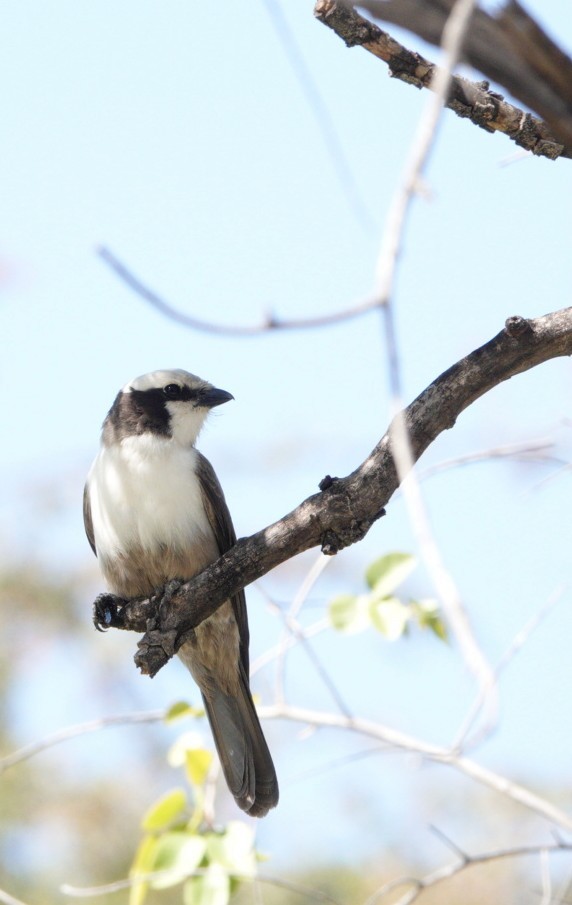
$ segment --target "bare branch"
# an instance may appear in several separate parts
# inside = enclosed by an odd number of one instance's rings
[[[314,727],[325,727],[347,730],[374,739],[391,747],[419,755],[426,760],[450,766],[472,779],[536,813],[551,823],[568,831],[572,830],[572,816],[526,788],[464,756],[460,756],[449,748],[431,744],[400,731],[375,721],[353,716],[349,718],[343,714],[318,711],[287,704],[276,704],[257,708],[259,715],[266,719],[284,719],[305,724]]]
[[[325,315],[307,318],[293,319],[281,319],[269,313],[258,325],[228,325],[218,324],[188,315],[177,309],[144,283],[106,247],[100,247],[97,251],[101,258],[125,284],[164,316],[187,328],[212,334],[243,336],[255,336],[278,330],[298,330],[320,328],[337,324],[367,314],[378,307],[378,301],[372,298],[363,300],[344,310]]]
[[[332,554],[362,539],[383,511],[399,484],[392,448],[393,423],[369,456],[354,472],[342,479],[326,479],[321,483],[322,491],[310,497],[283,518],[248,538],[242,538],[221,558],[172,593],[167,607],[148,600],[130,601],[119,610],[110,626],[146,633],[140,642],[136,661],[144,673],[154,675],[185,641],[185,635],[216,610],[222,602],[281,563],[314,546],[321,546],[324,553]],[[481,396],[503,381],[552,358],[572,354],[572,307],[531,320],[512,316],[498,335],[444,372],[405,409],[403,414],[408,432],[413,461],[417,460],[440,433],[452,427],[460,414]]]
[[[26,905],[28,904],[19,899],[17,899],[4,890],[0,889],[0,902],[3,905]]]
[[[494,686],[492,669],[476,640],[453,578],[446,568],[432,532],[420,489],[413,467],[415,460],[409,439],[403,406],[398,348],[395,326],[393,288],[398,261],[403,243],[406,220],[414,197],[418,190],[435,139],[440,118],[451,81],[453,69],[459,59],[476,0],[456,0],[443,31],[444,66],[436,72],[433,88],[435,92],[422,116],[404,171],[404,175],[392,201],[377,261],[375,294],[379,300],[384,320],[389,378],[394,416],[392,427],[392,452],[398,477],[423,559],[464,659],[482,689],[487,691],[486,699],[492,710],[495,703]]]
[[[503,654],[495,667],[493,677],[496,684],[500,675],[512,661],[512,660],[525,644],[530,635],[547,616],[552,609],[560,600],[566,590],[565,586],[559,586],[550,596],[541,608],[518,632],[507,649]],[[452,745],[453,749],[466,751],[470,747],[476,747],[495,729],[494,722],[490,720],[471,737],[468,737],[471,728],[480,714],[486,701],[486,689],[482,689],[465,717]]]
[[[459,116],[490,132],[498,131],[505,134],[519,146],[539,156],[555,159],[559,157],[572,158],[572,133],[565,138],[557,134],[546,123],[508,102],[499,94],[490,90],[487,82],[475,82],[455,75],[445,105]],[[440,68],[416,52],[409,50],[373,23],[361,16],[349,5],[341,0],[318,0],[314,12],[315,16],[339,35],[348,47],[360,46],[388,64],[390,75],[416,87],[435,90],[435,77]],[[440,44],[443,28],[452,7],[452,2],[441,4],[435,14],[439,20],[439,27],[425,27],[423,6],[430,7],[437,4],[423,4],[417,0],[377,3],[373,1],[360,3],[378,17],[410,29],[432,43]],[[484,65],[476,67],[486,74],[490,74]],[[506,82],[498,78],[501,84],[511,90]]]
[[[568,146],[572,144],[572,60],[550,38],[516,0],[506,0],[492,15],[480,8],[475,10],[464,51],[464,57],[472,66],[504,87],[514,96],[543,118],[559,140]],[[361,0],[360,4],[378,17],[409,29],[431,43],[440,44],[443,30],[455,0]]]
[[[167,713],[166,709],[154,711],[137,712],[95,719],[91,721],[66,727],[51,734],[35,742],[31,743],[0,759],[0,774],[12,767],[32,757],[41,752],[61,743],[80,736],[106,728],[128,725],[158,722],[164,719]]]
[[[424,481],[446,471],[474,464],[478,464],[497,459],[511,459],[515,461],[530,463],[555,463],[563,466],[563,461],[551,452],[554,448],[554,441],[548,439],[510,444],[469,453],[444,460],[426,468],[418,476],[419,481]]]
[[[386,884],[375,892],[364,905],[375,905],[380,902],[382,897],[404,885],[413,886],[410,890],[398,899],[393,901],[395,905],[412,905],[422,894],[426,890],[441,884],[470,867],[506,859],[535,856],[545,856],[551,852],[567,852],[572,851],[572,843],[561,841],[550,844],[523,846],[493,851],[474,856],[465,856],[455,863],[448,865],[433,872],[422,879],[403,877]],[[543,873],[543,881],[546,889],[546,879]]]
[[[158,879],[163,879],[173,875],[173,868],[168,868],[161,870],[134,876],[107,884],[89,887],[76,887],[69,884],[64,884],[59,888],[63,895],[78,898],[84,898],[101,896],[131,888],[137,883],[148,882]],[[339,901],[323,891],[280,878],[267,875],[246,876],[228,871],[227,875],[238,882],[269,885],[285,889],[302,897],[307,901],[314,900],[332,905],[342,905]],[[207,868],[199,868],[188,872],[185,878],[204,876]],[[7,901],[7,905],[26,905],[15,900]]]
[[[334,121],[321,92],[318,84],[305,60],[294,33],[290,28],[281,4],[275,0],[263,0],[271,21],[305,97],[321,135],[339,183],[356,220],[366,235],[370,235],[375,226],[375,221],[371,211],[359,188],[350,163],[347,158]]]

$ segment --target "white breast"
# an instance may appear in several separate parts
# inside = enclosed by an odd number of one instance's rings
[[[160,544],[182,550],[203,537],[213,537],[204,508],[199,481],[196,476],[197,454],[195,448],[181,446],[170,439],[148,434],[125,438],[120,444],[102,448],[91,469],[88,480],[93,528],[98,555],[107,558],[114,558],[118,555],[127,555],[133,547],[155,552]]]

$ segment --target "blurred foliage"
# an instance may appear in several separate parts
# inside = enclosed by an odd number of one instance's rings
[[[274,869],[272,855],[265,863],[255,847],[255,823],[243,818],[221,824],[213,818],[217,765],[197,731],[183,731],[167,753],[168,766],[183,773],[184,782],[165,792],[169,771],[165,769],[164,734],[152,726],[138,727],[135,743],[109,746],[102,732],[75,741],[33,756],[0,774],[0,889],[32,905],[75,901],[61,893],[61,885],[96,886],[131,877],[132,886],[91,899],[103,905],[251,905],[295,905],[299,902],[363,903],[384,884],[401,876],[423,876],[427,869],[426,852],[412,851],[395,856],[389,846],[387,834],[380,836],[380,860],[367,864],[360,851],[361,825],[347,829],[356,839],[355,849],[347,852],[347,863],[324,864],[322,848],[316,841],[317,863],[312,869]],[[0,578],[0,604],[7,617],[0,639],[0,756],[21,746],[21,723],[42,715],[26,712],[34,693],[32,684],[43,681],[42,668],[34,672],[47,649],[53,653],[59,674],[70,668],[73,682],[79,680],[77,670],[95,672],[89,704],[102,714],[109,712],[109,687],[119,696],[127,675],[137,681],[135,672],[103,654],[101,663],[93,653],[93,630],[85,610],[85,578],[80,575],[62,580],[35,565],[8,570]],[[334,628],[350,632],[371,626],[391,640],[405,635],[411,626],[428,627],[442,639],[446,633],[440,615],[430,601],[405,601],[396,593],[416,565],[409,554],[391,553],[376,560],[366,571],[367,594],[335,599],[329,607]],[[517,905],[534,900],[538,870],[532,879],[521,859],[479,866],[422,895],[421,905],[488,905],[492,900]],[[509,815],[511,806],[490,793],[472,791],[451,803],[463,828],[470,813],[492,840],[505,806]],[[166,714],[165,724],[203,717],[203,709],[176,702]],[[433,795],[450,796],[450,783],[433,786]],[[450,863],[455,856],[444,850],[440,864]],[[397,606],[400,613],[390,616],[383,608]],[[53,688],[65,687],[66,678],[59,677]],[[428,804],[419,802],[419,821]],[[390,905],[397,897],[384,898],[384,905]],[[513,834],[513,817],[505,821]],[[45,676],[45,686],[51,690],[50,676]],[[526,827],[519,811],[519,829]],[[295,837],[296,824],[286,828]]]
[[[368,567],[365,576],[369,592],[359,595],[340,595],[330,602],[329,615],[334,629],[348,633],[355,633],[370,627],[375,628],[390,641],[394,641],[408,633],[411,626],[416,625],[422,629],[429,628],[442,640],[447,640],[447,631],[436,601],[428,599],[404,601],[394,593],[416,567],[415,558],[408,553],[392,552],[379,558]]]
[[[143,835],[129,873],[133,882],[129,899],[130,905],[143,905],[150,890],[166,890],[179,885],[183,905],[227,905],[231,896],[243,881],[255,876],[257,859],[254,847],[254,826],[245,822],[231,820],[223,827],[214,829],[209,821],[205,804],[214,783],[213,756],[211,752],[194,744],[195,735],[187,734],[176,742],[170,761],[183,765],[192,794],[192,800],[184,789],[176,788],[165,794],[149,808],[142,821]],[[174,709],[179,717],[184,710],[180,707],[172,708],[168,718],[172,719]]]

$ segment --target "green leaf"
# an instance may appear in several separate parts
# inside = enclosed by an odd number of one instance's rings
[[[371,620],[375,628],[385,635],[389,641],[394,641],[401,637],[407,629],[408,623],[411,617],[410,608],[394,597],[387,597],[381,600],[372,600],[370,607],[370,612]]]
[[[172,825],[174,821],[178,818],[187,806],[187,797],[185,792],[182,788],[177,788],[166,794],[160,799],[148,810],[143,819],[142,824],[143,829],[149,832],[159,832]]]
[[[148,836],[143,837],[140,843],[130,870],[130,876],[134,881],[131,887],[129,897],[129,905],[142,905],[147,894],[149,887],[148,882],[137,882],[134,878],[148,874],[152,869],[155,857],[157,842],[156,836]]]
[[[377,597],[383,598],[392,593],[397,586],[401,584],[416,567],[416,562],[414,557],[407,553],[393,552],[380,557],[369,566],[366,572],[366,580],[369,587]]]
[[[210,863],[217,863],[231,873],[246,877],[253,877],[256,872],[256,854],[254,848],[254,832],[251,827],[240,821],[230,821],[223,833],[210,834],[207,841],[207,854]]]
[[[195,717],[199,717],[204,715],[204,709],[202,708],[191,705],[184,701],[174,702],[167,712],[164,719],[167,724],[170,724],[188,716]]]
[[[414,611],[416,620],[421,628],[427,628],[434,632],[442,641],[448,641],[448,633],[446,625],[442,617],[437,601],[429,599],[418,601],[410,601]]]
[[[157,838],[157,842],[152,870],[164,872],[161,876],[151,879],[148,884],[154,889],[162,889],[170,887],[183,881],[199,867],[206,851],[206,840],[198,835],[181,831],[172,831],[164,834]]]
[[[177,767],[186,766],[187,756],[188,751],[196,749],[202,749],[204,746],[204,739],[201,733],[194,731],[188,731],[181,734],[175,741],[169,750],[167,756],[167,761],[171,767]]]
[[[367,596],[341,595],[330,602],[329,609],[329,617],[334,628],[349,634],[360,632],[369,626],[370,622],[368,608],[369,610],[369,599]]]
[[[205,782],[213,760],[213,755],[211,751],[203,748],[195,748],[186,751],[186,758],[185,762],[186,772],[190,782],[194,786],[203,786]]]
[[[183,894],[184,905],[227,905],[230,897],[230,878],[220,866],[215,864],[209,866],[203,875],[191,878],[185,884]]]

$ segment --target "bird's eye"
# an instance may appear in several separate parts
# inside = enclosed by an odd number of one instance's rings
[[[170,384],[165,386],[163,390],[164,395],[169,399],[174,400],[181,398],[182,390],[180,386],[176,384]]]

